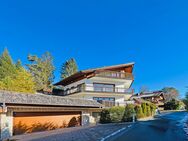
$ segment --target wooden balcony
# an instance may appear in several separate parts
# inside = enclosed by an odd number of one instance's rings
[[[101,77],[109,78],[124,79],[133,80],[134,78],[132,73],[121,72],[111,71],[105,71],[107,72],[103,72],[96,74],[96,76]]]

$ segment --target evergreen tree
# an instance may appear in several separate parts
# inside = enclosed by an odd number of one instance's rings
[[[147,110],[146,103],[142,103],[141,105],[144,116],[147,116]]]
[[[136,115],[137,119],[143,118],[144,116],[143,111],[141,106],[137,106],[135,107]]]
[[[21,60],[18,60],[15,65],[16,66],[16,70],[17,68],[18,70],[22,68],[22,65]]]
[[[13,63],[11,56],[10,56],[8,51],[6,48],[1,55],[0,58],[0,80],[6,77],[7,76],[11,76],[15,74],[16,69],[14,64]]]
[[[14,64],[12,59],[7,49],[6,48],[0,57],[0,89],[3,90],[11,91],[22,92],[34,93],[35,91],[34,87],[35,85],[35,84],[32,77],[30,73],[28,72],[22,67],[21,62],[19,59],[16,64]]]
[[[34,78],[34,81],[36,85],[36,90],[41,91],[48,91],[53,82],[54,76],[53,71],[54,73],[53,57],[51,56],[49,52],[45,52],[47,53],[43,54],[41,58],[36,57],[38,56],[33,56],[29,55],[28,58],[28,60],[32,63],[27,65],[30,72]]]
[[[146,105],[146,116],[148,117],[152,115],[150,106],[148,105]]]
[[[67,61],[62,65],[61,72],[60,71],[61,75],[61,79],[64,79],[76,73],[77,71],[78,73],[78,67],[76,62],[74,58],[71,58],[71,59]]]

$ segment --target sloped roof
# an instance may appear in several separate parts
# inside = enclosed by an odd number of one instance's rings
[[[71,98],[56,96],[41,94],[21,94],[13,92],[5,91],[0,91],[0,103],[19,105],[34,105],[51,106],[55,106],[78,107],[87,107],[100,108],[101,106],[102,105],[97,102],[92,100],[88,100],[80,99]]]
[[[164,97],[164,95],[163,91],[154,91],[152,92],[145,92],[147,93],[133,95],[131,98],[133,99],[134,98],[143,98],[150,97],[163,95]]]
[[[109,71],[121,69],[125,68],[132,67],[131,72],[132,74],[134,64],[136,63],[133,62],[131,63],[124,64],[109,66],[107,66],[99,68],[89,69],[80,71],[68,77],[61,81],[54,84],[55,85],[64,85],[71,84],[73,82],[82,78],[86,78],[87,76],[96,72]]]

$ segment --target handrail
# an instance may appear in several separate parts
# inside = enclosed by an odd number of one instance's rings
[[[103,77],[113,78],[124,79],[128,79],[133,80],[134,78],[133,79],[133,74],[132,73],[122,72],[111,71],[107,71],[105,72],[100,72],[96,74],[96,76]]]
[[[84,84],[76,87],[74,87],[65,91],[64,92],[65,95],[70,94],[81,92],[93,92],[108,93],[113,93],[128,94],[132,94],[135,92],[133,91],[135,90],[131,89],[117,88],[116,86],[116,88],[104,87],[88,86]]]

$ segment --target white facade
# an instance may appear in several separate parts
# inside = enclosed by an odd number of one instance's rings
[[[132,95],[132,94],[129,90],[129,92],[126,91],[130,88],[133,81],[133,80],[124,79],[112,78],[99,77],[95,76],[96,77],[86,78],[81,80],[70,84],[66,86],[64,86],[64,90],[66,91],[70,91],[67,93],[75,93],[73,94],[67,95],[67,96],[75,98],[79,98],[92,100],[96,97],[109,98],[113,98],[115,99],[115,103],[117,103],[120,105],[124,105],[124,103],[128,100],[129,100]],[[113,92],[107,92],[109,91],[104,92],[96,91],[95,88],[94,84],[113,84],[114,86],[115,91]],[[75,92],[77,91],[77,87],[83,84],[84,86],[85,91],[83,91]]]

